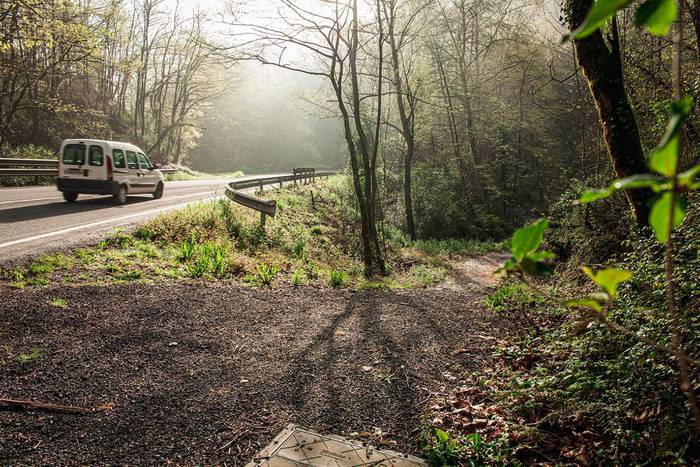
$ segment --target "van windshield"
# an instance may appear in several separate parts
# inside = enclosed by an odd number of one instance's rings
[[[83,144],[69,144],[64,147],[62,161],[64,164],[79,165],[84,164],[85,158],[85,154],[86,146]]]

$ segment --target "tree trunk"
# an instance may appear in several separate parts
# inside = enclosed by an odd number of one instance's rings
[[[589,87],[598,111],[609,156],[617,176],[621,178],[648,172],[648,166],[642,148],[636,119],[625,90],[617,27],[617,21],[613,20],[612,35],[609,48],[599,29],[588,37],[575,41],[577,59],[589,83]],[[648,190],[627,190],[625,193],[629,202],[634,219],[638,225],[647,225],[650,207],[649,203],[652,193]],[[572,30],[581,24],[592,4],[592,0],[569,0],[570,14],[570,25]]]
[[[413,205],[411,185],[412,165],[415,150],[414,125],[414,109],[411,105],[412,100],[408,94],[409,82],[404,85],[401,75],[401,67],[399,55],[399,47],[396,40],[395,27],[396,14],[394,2],[390,2],[389,8],[385,8],[385,14],[388,25],[388,40],[391,51],[391,61],[397,105],[401,124],[401,133],[406,146],[404,161],[404,199],[406,223],[406,227],[411,240],[417,240],[413,211]],[[409,98],[406,103],[405,96]]]

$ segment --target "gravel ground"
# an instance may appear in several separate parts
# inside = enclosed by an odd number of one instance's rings
[[[107,287],[39,287],[23,290],[0,287],[0,397],[100,408],[86,415],[74,415],[35,411],[0,411],[0,464],[154,464],[166,463],[243,465],[290,421],[323,432],[357,436],[374,443],[388,442],[392,449],[420,455],[418,437],[426,402],[437,383],[464,369],[476,369],[489,363],[493,341],[508,330],[508,323],[482,308],[484,289],[476,285],[462,290],[428,289],[405,291],[355,291],[320,289],[310,287],[258,289],[229,285],[197,283],[162,286],[126,285]],[[66,309],[49,304],[56,297],[66,300]]]

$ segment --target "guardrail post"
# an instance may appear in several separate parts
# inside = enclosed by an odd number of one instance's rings
[[[259,183],[259,191],[261,192],[265,191],[263,189],[264,187],[263,188],[263,183],[261,180]]]
[[[261,212],[260,223],[260,227],[263,228],[265,227],[266,219],[266,214],[263,212]]]
[[[279,187],[280,189],[283,188],[283,179],[284,178],[280,177],[279,182]]]

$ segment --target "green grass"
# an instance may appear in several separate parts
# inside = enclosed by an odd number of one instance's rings
[[[503,242],[481,241],[466,239],[453,239],[433,240],[418,240],[414,242],[410,242],[409,245],[416,249],[429,255],[456,255],[454,254],[464,255],[483,254],[493,252],[509,250],[509,245],[508,241]]]
[[[42,349],[36,348],[27,353],[22,353],[16,357],[17,362],[21,364],[28,364],[33,362],[39,359],[44,353]]]
[[[65,309],[69,306],[68,305],[66,300],[62,298],[56,298],[50,301],[50,305],[51,305],[57,308]]]
[[[55,283],[66,284],[106,284],[124,281],[150,283],[162,279],[174,280],[193,279],[210,281],[233,280],[255,285],[285,284],[359,288],[390,288],[434,285],[445,279],[445,264],[455,252],[486,251],[497,247],[473,242],[437,241],[418,242],[406,245],[387,237],[387,259],[389,266],[411,264],[410,268],[398,267],[387,276],[368,282],[364,279],[358,235],[358,218],[354,209],[352,187],[343,176],[338,176],[309,185],[299,185],[264,192],[258,196],[277,201],[277,216],[268,219],[265,229],[260,227],[258,213],[226,200],[192,203],[182,209],[169,211],[147,221],[132,231],[116,229],[96,246],[80,248],[71,254],[46,255],[25,266],[3,272],[2,279],[17,288]]]
[[[502,312],[514,308],[522,308],[534,305],[541,305],[545,303],[546,299],[530,290],[526,285],[518,282],[508,282],[486,297],[485,302],[487,307],[496,312]]]
[[[342,287],[346,285],[348,276],[346,272],[342,271],[335,270],[331,270],[329,273],[329,285],[334,288],[338,288]]]

